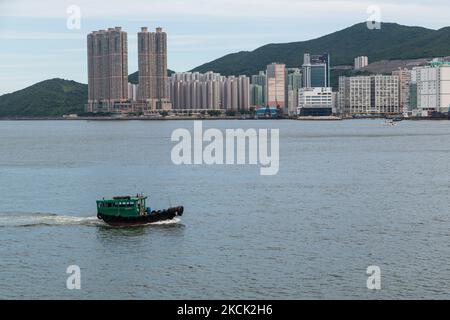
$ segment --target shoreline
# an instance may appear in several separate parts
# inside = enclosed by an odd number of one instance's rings
[[[128,117],[124,118],[112,117],[78,117],[74,118],[66,117],[0,117],[0,121],[183,121],[196,120],[207,121],[230,120],[247,120],[258,121],[275,120],[279,121],[282,120],[305,121],[327,121],[325,122],[333,121],[356,120],[387,120],[384,118],[364,117],[358,118],[323,117],[310,117],[288,118],[282,118],[278,119],[274,118],[264,119],[256,119],[252,117],[204,117],[206,118],[198,117],[165,117],[161,118],[149,117]],[[432,121],[441,120],[441,121],[450,120],[450,118],[404,118],[403,121],[423,121],[428,120]]]

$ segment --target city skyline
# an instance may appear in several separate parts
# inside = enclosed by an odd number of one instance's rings
[[[124,6],[115,1],[106,7],[84,1],[49,1],[37,4],[29,1],[0,1],[0,38],[5,45],[0,54],[0,79],[2,83],[0,94],[12,92],[46,79],[58,77],[87,83],[87,69],[85,65],[85,36],[94,30],[100,29],[106,25],[119,25],[130,34],[129,40],[130,56],[136,55],[137,37],[133,32],[143,25],[162,26],[172,35],[167,46],[170,54],[169,69],[182,72],[230,53],[245,50],[253,50],[268,43],[280,43],[313,39],[366,20],[369,16],[366,11],[371,2],[333,1],[281,1],[265,0],[256,4],[252,1],[236,1],[207,1],[203,6],[193,5],[196,1],[186,1],[176,6],[170,1],[165,2],[157,1],[131,1],[140,4]],[[378,4],[382,10],[382,21],[393,21],[407,25],[417,25],[437,29],[446,25],[445,12],[449,5],[443,1],[427,5],[426,1],[416,1],[408,4],[401,0],[393,5],[381,0]],[[67,30],[66,23],[68,15],[66,11],[69,5],[78,5],[81,9],[81,29]],[[266,22],[267,17],[275,17],[282,33],[273,29]],[[130,59],[129,65],[130,74],[138,69],[137,59]],[[304,19],[298,19],[297,15],[305,11],[312,13]],[[231,16],[235,11],[237,5],[240,9],[237,15]],[[342,3],[353,2],[351,9]],[[413,14],[420,8],[421,15]],[[345,10],[345,15],[336,14]],[[131,7],[140,8],[139,12]],[[273,8],[279,8],[275,14]],[[432,15],[433,19],[425,18]]]

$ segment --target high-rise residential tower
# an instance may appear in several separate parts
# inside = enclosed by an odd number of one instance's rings
[[[399,76],[377,75],[369,76],[339,77],[339,95],[340,103],[339,108],[346,114],[398,114],[402,112],[400,108],[399,87]]]
[[[261,88],[255,90],[262,90],[262,99],[260,100],[259,98],[255,100],[254,102],[254,106],[265,107],[266,103],[266,75],[264,71],[260,71],[258,75],[253,75],[251,78],[251,85],[256,86],[260,86]],[[257,103],[255,103],[256,100],[257,100]]]
[[[400,69],[392,72],[392,75],[397,76],[399,79],[399,94],[400,110],[402,113],[408,110],[411,79],[411,70],[409,70],[405,68],[406,69]]]
[[[167,70],[167,35],[161,28],[157,28],[155,32],[149,32],[147,27],[142,27],[138,35],[138,58],[139,80],[139,85],[138,100],[146,103],[151,110],[162,109],[170,109],[169,88]]]
[[[421,111],[422,115],[428,115],[433,112],[437,112],[448,113],[450,110],[450,62],[433,61],[429,65],[417,68],[415,69],[417,85],[417,108]]]
[[[87,111],[92,112],[104,111],[109,112],[113,111],[128,100],[128,65],[127,60],[128,56],[127,45],[127,34],[118,27],[106,30],[94,31],[87,36],[88,72],[88,100]]]

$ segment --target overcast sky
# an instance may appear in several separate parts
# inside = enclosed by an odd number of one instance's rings
[[[366,9],[374,5],[380,8],[382,21],[421,26],[436,29],[449,25],[450,0],[400,0],[396,1],[324,0],[111,0],[105,1],[83,0],[0,0],[0,94],[11,92],[43,80],[58,77],[87,83],[86,46],[86,35],[91,31],[120,25],[128,32],[129,44],[129,73],[137,71],[136,34],[142,25],[153,29],[160,25],[168,32],[169,68],[178,71],[185,71],[229,53],[244,50],[252,50],[264,44],[307,40],[327,34],[367,20],[370,16]],[[81,29],[67,29],[68,9],[73,4],[81,10]]]

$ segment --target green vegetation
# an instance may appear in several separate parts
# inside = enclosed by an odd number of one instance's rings
[[[88,94],[88,90],[87,85],[71,81],[60,79],[53,79],[41,82],[22,90],[0,96],[0,117],[50,117],[61,116],[65,114],[79,113],[84,112],[84,107],[87,102]]]
[[[133,84],[138,84],[139,74],[139,72],[137,71],[128,76],[128,81]],[[168,70],[168,75],[169,77],[175,72],[171,70]]]
[[[227,115],[225,116],[234,117],[236,114],[236,112],[232,110],[227,110],[225,114]]]
[[[208,110],[207,112],[209,116],[213,117],[217,117],[221,115],[223,113],[219,110]]]
[[[332,66],[343,65],[352,65],[354,57],[366,54],[371,62],[383,60],[427,58],[450,55],[450,26],[439,30],[432,30],[420,27],[409,27],[391,23],[383,23],[380,30],[369,30],[364,22],[348,28],[313,40],[281,44],[270,44],[257,49],[251,52],[240,52],[231,54],[198,67],[193,70],[201,72],[212,71],[219,72],[224,75],[253,75],[266,68],[266,65],[275,62],[283,62],[289,67],[299,67],[302,63],[304,52],[315,54],[330,52]],[[73,113],[82,115],[87,101],[87,85],[62,79],[51,79],[10,94],[0,96],[0,117],[55,117]],[[350,70],[332,70],[331,81],[333,87],[337,89],[339,76],[361,74]],[[129,82],[138,83],[138,72],[129,75]],[[211,116],[221,115],[210,110],[214,113],[207,112]],[[169,70],[169,76],[174,72]],[[231,116],[228,111],[227,116]]]
[[[251,75],[256,74],[261,70],[265,70],[266,66],[273,62],[285,63],[289,67],[298,67],[303,63],[303,53],[319,54],[326,52],[330,53],[332,66],[343,65],[353,65],[353,59],[358,56],[367,55],[370,61],[401,59],[410,59],[443,56],[448,55],[450,51],[450,26],[436,31],[420,27],[411,27],[390,23],[382,23],[380,30],[369,30],[364,22],[340,31],[313,40],[280,44],[269,44],[250,52],[240,52],[231,54],[200,66],[192,70],[202,72],[211,71],[218,72],[224,75]]]

